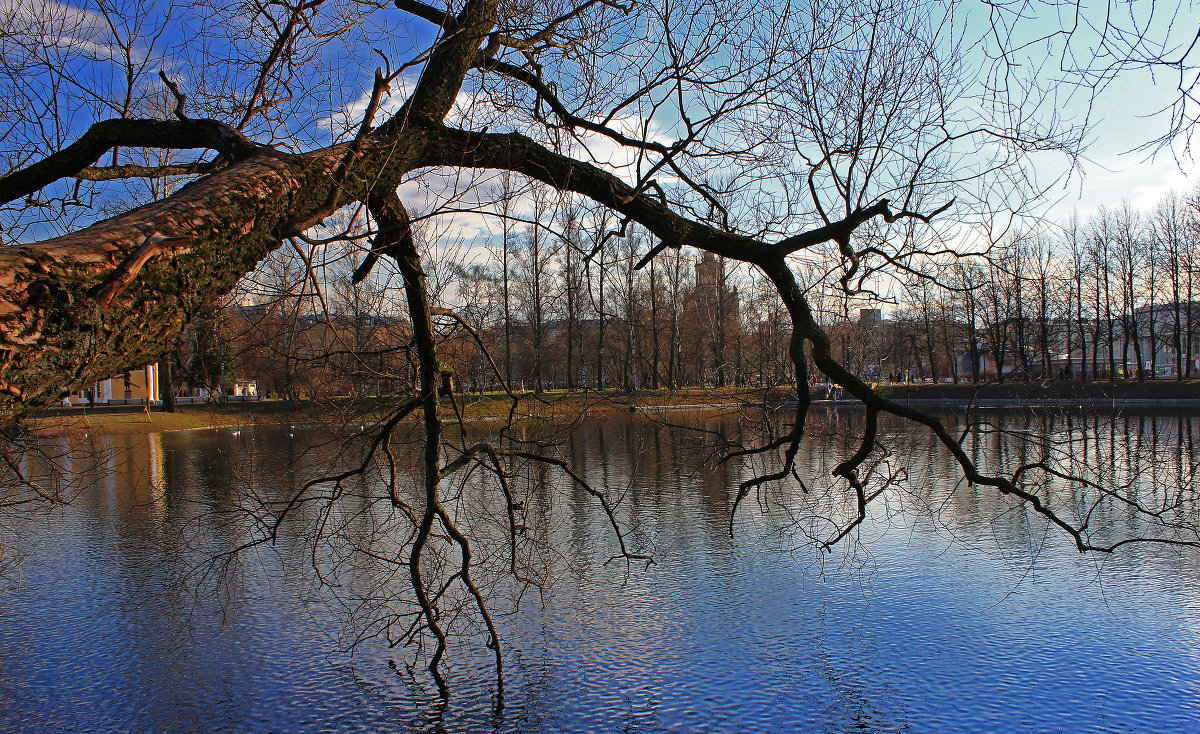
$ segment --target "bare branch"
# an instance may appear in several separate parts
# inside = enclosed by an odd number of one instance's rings
[[[236,161],[267,149],[254,143],[233,128],[214,120],[148,120],[114,119],[95,123],[78,141],[37,163],[0,177],[0,205],[28,195],[62,178],[74,176],[92,165],[105,153],[115,147],[147,147],[171,149],[207,148],[216,150]]]

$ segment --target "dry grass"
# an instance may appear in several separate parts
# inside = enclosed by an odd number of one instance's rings
[[[45,435],[80,434],[86,433],[110,435],[208,429],[232,426],[289,423],[327,423],[335,416],[356,421],[377,419],[386,414],[393,401],[337,399],[332,401],[292,403],[281,401],[224,405],[185,405],[176,413],[166,413],[156,410],[110,408],[56,410],[25,421],[26,429]],[[536,395],[529,393],[521,394],[512,415],[515,420],[567,423],[584,418],[597,418],[625,415],[658,406],[727,406],[762,402],[764,390],[741,388],[710,388],[675,391],[662,390],[627,392],[614,390],[578,392],[555,391]],[[512,400],[502,394],[456,396],[459,409],[467,422],[507,420]],[[449,401],[442,401],[449,419],[451,408]]]
[[[333,426],[352,423],[374,422],[386,416],[396,400],[336,398],[322,401],[239,403],[220,405],[184,405],[174,414],[136,408],[56,409],[24,422],[27,429],[46,435],[95,433],[104,434],[125,434],[208,429],[232,426],[289,423]],[[456,395],[456,404],[468,424],[508,420],[511,409],[513,420],[566,424],[585,418],[601,418],[643,412],[656,407],[687,407],[727,411],[768,401],[791,399],[795,395],[785,388],[726,388],[659,390],[550,391],[536,395],[532,393],[519,394],[516,407],[505,393]],[[1068,396],[1101,399],[1112,397],[1156,397],[1194,400],[1200,398],[1200,381],[1159,380],[1145,383],[1056,383],[1048,385],[1013,383],[986,386],[938,384],[884,387],[880,391],[894,398],[939,398],[969,400],[972,396],[1013,399]],[[451,420],[451,403],[444,399],[447,420]],[[815,389],[814,398],[824,397],[823,389]]]

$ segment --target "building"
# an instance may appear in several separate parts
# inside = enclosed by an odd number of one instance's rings
[[[84,405],[156,404],[160,401],[158,363],[153,363],[94,383],[77,391],[64,400],[64,405],[69,401],[71,405]]]
[[[696,285],[691,300],[685,308],[688,312],[687,318],[697,329],[696,335],[700,343],[697,352],[701,357],[702,383],[718,386],[732,385],[736,379],[736,354],[741,351],[736,343],[741,337],[740,302],[736,286],[731,287],[725,260],[705,250],[694,264]]]

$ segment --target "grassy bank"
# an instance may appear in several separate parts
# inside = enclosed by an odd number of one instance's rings
[[[166,413],[153,406],[148,412],[141,406],[51,409],[25,422],[25,428],[43,434],[128,434],[205,429],[249,425],[295,424],[338,426],[378,420],[396,403],[392,400],[337,398],[319,401],[268,401],[247,403],[180,405],[177,413]],[[660,390],[623,391],[619,390],[531,393],[522,394],[516,404],[503,393],[457,396],[454,404],[442,401],[447,411],[457,409],[469,423],[509,419],[510,411],[515,420],[561,422],[628,414],[656,407],[690,407],[718,410],[790,399],[793,395],[788,389],[730,388],[698,388],[675,391]],[[878,390],[892,399],[945,400],[949,404],[973,400],[1030,400],[1064,398],[1098,401],[1150,399],[1200,401],[1200,380],[1160,380],[1143,382],[1094,383],[1062,382],[1043,385],[1035,383],[971,384],[932,384],[880,386]],[[824,388],[811,393],[816,400],[826,397]]]
[[[159,407],[125,406],[50,409],[24,422],[25,429],[46,435],[65,434],[127,434],[220,428],[233,426],[295,424],[336,426],[375,421],[387,415],[398,400],[334,398],[320,401],[288,401],[276,400],[243,403],[179,405],[176,413],[164,413]],[[627,392],[618,390],[532,393],[521,394],[516,404],[504,393],[458,395],[454,402],[442,400],[448,418],[457,410],[467,422],[507,420],[511,414],[514,420],[560,422],[629,414],[643,408],[658,406],[734,406],[762,401],[767,392],[761,389],[733,388],[711,388],[674,391],[658,390]]]
[[[24,422],[25,429],[42,434],[126,434],[209,429],[234,426],[292,422],[308,416],[313,410],[312,406],[281,401],[266,401],[258,403],[241,403],[222,405],[199,404],[178,406],[177,412],[167,413],[154,405],[148,411],[142,406],[98,406],[94,408],[61,408],[46,411]]]

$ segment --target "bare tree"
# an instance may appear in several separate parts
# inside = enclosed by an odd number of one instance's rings
[[[1055,341],[1053,318],[1053,295],[1056,278],[1055,268],[1056,264],[1049,237],[1034,236],[1029,241],[1025,256],[1029,263],[1029,286],[1032,291],[1034,329],[1037,345],[1040,377],[1044,380],[1050,379],[1052,375],[1052,363],[1051,346]]]
[[[562,287],[560,299],[563,304],[566,327],[564,338],[565,354],[565,383],[568,390],[585,383],[586,368],[584,364],[584,337],[582,320],[581,299],[584,289],[582,260],[586,255],[583,245],[582,232],[582,209],[569,199],[560,210],[561,230],[561,274]]]
[[[1011,281],[1000,268],[988,268],[982,273],[986,279],[983,284],[981,298],[983,305],[981,313],[983,331],[991,357],[996,379],[1002,382],[1005,378],[1005,366],[1012,351],[1010,344],[1012,321],[1011,315],[1015,310],[1013,303],[1014,295],[1010,287]]]
[[[1097,351],[1103,342],[1107,359],[1107,379],[1114,382],[1117,377],[1113,304],[1111,279],[1112,257],[1115,225],[1113,215],[1102,206],[1089,221],[1090,254],[1093,283],[1094,310],[1097,315],[1093,343],[1093,374],[1099,374],[1097,367]]]
[[[553,310],[553,292],[551,281],[553,263],[562,244],[557,238],[552,238],[546,230],[547,220],[552,214],[548,193],[543,187],[534,188],[532,198],[531,219],[516,251],[516,267],[515,272],[530,349],[528,372],[535,391],[539,393],[545,389],[548,372],[546,324]]]
[[[500,252],[499,257],[501,272],[503,328],[503,351],[505,380],[510,384],[513,379],[512,354],[512,326],[511,269],[510,260],[512,249],[515,244],[511,236],[513,229],[513,211],[516,192],[512,174],[505,173],[501,177],[499,197],[497,206],[501,229]]]
[[[1026,174],[1045,153],[1077,154],[1084,129],[1061,124],[1040,63],[1022,69],[1029,47],[1011,41],[1009,7],[988,5],[992,26],[963,15],[954,4],[884,0],[755,6],[724,1],[626,5],[606,0],[512,6],[489,0],[463,0],[447,9],[412,0],[392,4],[313,2],[203,5],[195,11],[204,23],[180,59],[176,120],[132,119],[98,98],[69,110],[25,111],[36,133],[5,137],[10,170],[0,181],[9,238],[22,243],[0,252],[0,414],[9,420],[55,400],[73,388],[154,358],[177,339],[187,316],[212,303],[286,239],[306,237],[321,223],[366,221],[370,246],[351,278],[360,283],[387,257],[402,280],[416,367],[415,391],[399,396],[371,435],[362,461],[319,477],[268,508],[250,545],[273,542],[283,521],[305,505],[334,517],[351,479],[382,476],[382,490],[371,495],[398,544],[386,562],[402,572],[410,590],[410,611],[388,621],[395,641],[427,644],[426,666],[440,686],[448,633],[481,628],[500,672],[505,661],[481,578],[492,571],[520,583],[537,583],[522,555],[530,545],[517,472],[555,471],[593,498],[609,518],[620,559],[635,559],[610,499],[549,448],[523,443],[508,432],[471,444],[469,430],[446,431],[445,421],[460,417],[445,353],[448,333],[471,323],[437,299],[454,270],[435,266],[415,224],[451,211],[480,213],[478,171],[501,169],[597,204],[588,283],[598,286],[597,384],[604,385],[605,252],[636,223],[656,238],[634,269],[672,249],[693,248],[721,268],[712,280],[723,314],[727,263],[754,267],[773,287],[791,323],[788,350],[798,411],[723,457],[751,467],[738,485],[733,508],[769,486],[801,479],[796,456],[807,434],[809,376],[819,369],[862,405],[863,419],[827,490],[846,508],[818,543],[825,549],[853,534],[892,480],[876,472],[880,417],[890,414],[929,430],[971,483],[1013,498],[1085,550],[1110,550],[1132,539],[1112,538],[1090,524],[1090,507],[1113,500],[1149,517],[1158,534],[1138,540],[1195,544],[1195,527],[1166,508],[1150,508],[1078,478],[1049,458],[1016,464],[1002,474],[983,471],[937,417],[887,399],[841,362],[797,272],[820,272],[822,286],[857,298],[913,274],[926,259],[961,254],[956,235],[1038,198],[1046,185]],[[88,199],[107,190],[101,182],[76,190],[71,181],[181,174],[198,177],[169,197],[114,213]],[[202,152],[167,170],[95,164],[130,147]],[[462,519],[466,475],[483,475],[499,539]],[[384,59],[368,92],[329,60],[345,58],[362,67],[377,47]],[[428,45],[393,33],[398,14],[429,26],[437,37]],[[95,221],[59,218],[38,231],[41,206],[49,198]],[[1050,478],[1074,482],[1076,502],[1065,508],[1047,499]],[[542,269],[541,215],[531,218],[529,265]],[[419,440],[402,453],[398,427],[420,416]],[[995,321],[1008,324],[1009,284],[1000,284]],[[724,343],[717,343],[718,381],[733,381]],[[993,345],[1002,361],[1007,342],[1003,332]]]
[[[1127,380],[1130,376],[1128,355],[1131,345],[1134,351],[1135,367],[1132,373],[1139,382],[1144,380],[1145,362],[1142,351],[1141,326],[1138,319],[1141,273],[1146,264],[1140,217],[1128,202],[1124,202],[1120,210],[1115,213],[1111,232],[1121,283],[1121,299],[1122,307],[1120,319],[1122,334],[1122,369]]]
[[[637,376],[638,346],[637,332],[640,319],[640,284],[641,278],[634,267],[642,255],[642,248],[645,238],[641,233],[634,231],[621,239],[622,246],[617,254],[622,267],[621,278],[618,282],[617,300],[620,308],[620,319],[623,326],[624,338],[620,385],[628,392],[639,386],[640,381]]]
[[[665,251],[661,257],[664,262],[668,296],[668,306],[670,310],[668,333],[669,348],[667,377],[670,388],[678,390],[683,384],[683,324],[688,286],[687,276],[689,272],[688,261],[679,249]]]
[[[589,255],[585,262],[585,281],[588,288],[589,302],[591,309],[595,314],[597,323],[594,364],[595,386],[601,389],[612,383],[608,375],[606,337],[611,315],[609,311],[610,305],[611,284],[606,292],[606,286],[609,282],[609,269],[615,261],[614,243],[612,237],[611,220],[606,211],[592,213],[590,228],[592,232]]]
[[[1067,249],[1068,299],[1074,303],[1074,314],[1068,308],[1068,318],[1072,320],[1077,330],[1080,355],[1079,366],[1079,380],[1086,380],[1088,376],[1087,363],[1087,351],[1088,337],[1086,329],[1084,284],[1088,266],[1087,251],[1087,244],[1077,216],[1073,214],[1066,224],[1064,230],[1065,242]],[[1071,353],[1070,328],[1067,328],[1067,352],[1069,365]],[[1095,376],[1093,359],[1093,377]],[[1098,322],[1098,312],[1095,316]]]
[[[1192,266],[1195,231],[1194,212],[1177,193],[1171,192],[1158,203],[1151,216],[1151,225],[1155,247],[1160,257],[1166,278],[1163,294],[1166,298],[1169,321],[1169,334],[1165,338],[1173,357],[1173,368],[1177,380],[1181,380],[1190,375],[1190,346],[1184,344],[1189,339],[1188,326],[1192,309],[1189,272]]]

